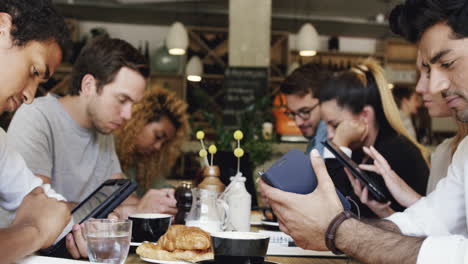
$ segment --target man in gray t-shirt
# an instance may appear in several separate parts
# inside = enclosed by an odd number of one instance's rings
[[[64,108],[57,96],[50,94],[44,97],[37,98],[33,104],[22,106],[16,113],[8,130],[8,139],[17,149],[25,160],[27,165],[34,174],[49,177],[55,190],[65,196],[68,201],[78,203],[88,196],[95,188],[108,179],[121,173],[120,165],[115,150],[113,134],[100,134],[94,129],[81,127]]]
[[[116,153],[112,132],[131,118],[131,111],[133,104],[142,98],[149,72],[146,59],[133,47],[123,40],[103,38],[98,38],[84,48],[74,65],[68,95],[60,97],[50,94],[37,100],[32,104],[20,108],[14,116],[8,130],[8,138],[24,158],[29,168],[38,176],[51,183],[53,188],[70,202],[77,203],[82,200],[107,179],[122,178],[120,166]]]
[[[8,129],[8,138],[25,158],[26,163],[36,175],[51,183],[55,190],[65,196],[72,206],[84,198],[108,178],[123,178],[115,150],[112,133],[130,119],[133,105],[142,98],[149,74],[147,60],[133,47],[123,40],[106,38],[97,38],[82,50],[73,68],[68,94],[60,98],[51,94],[36,100],[33,104],[19,108]],[[132,196],[119,207],[119,212],[132,213],[146,212],[151,213],[165,213],[168,208],[175,208],[175,198],[165,191],[149,190],[142,199]],[[74,258],[86,257],[86,246],[79,225],[74,225],[73,230],[74,240],[71,235],[67,235],[67,247]],[[160,205],[156,210],[155,204]]]

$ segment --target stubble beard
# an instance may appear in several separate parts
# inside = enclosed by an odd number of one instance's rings
[[[460,111],[456,110],[456,119],[461,122],[466,123],[468,123],[468,109],[466,110]]]
[[[112,130],[108,129],[105,129],[103,125],[100,124],[102,123],[98,117],[97,112],[94,108],[90,106],[87,111],[89,117],[91,121],[92,128],[97,132],[101,134],[107,135],[112,133]]]

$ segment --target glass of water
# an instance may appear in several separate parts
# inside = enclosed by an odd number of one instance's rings
[[[87,241],[88,256],[91,262],[122,264],[124,263],[128,255],[131,238],[132,224],[131,220],[92,219],[91,219],[85,222],[85,234]]]

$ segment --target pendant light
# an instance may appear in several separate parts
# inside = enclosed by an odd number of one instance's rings
[[[299,51],[300,56],[316,56],[319,45],[319,37],[317,32],[313,25],[309,23],[305,23],[307,24],[302,25],[298,33],[297,40],[297,47]]]
[[[187,80],[194,82],[200,82],[202,78],[203,70],[203,65],[201,59],[197,56],[192,56],[188,62],[186,66],[186,72]]]
[[[169,54],[174,55],[184,55],[189,44],[188,35],[187,31],[183,24],[179,22],[176,22],[171,25],[166,38],[166,47],[168,48]]]

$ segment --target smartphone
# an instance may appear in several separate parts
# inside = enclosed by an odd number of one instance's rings
[[[371,178],[363,171],[359,167],[354,161],[350,158],[335,144],[329,140],[327,140],[322,142],[325,147],[331,152],[344,167],[348,168],[351,173],[365,186],[366,186],[370,194],[371,198],[379,202],[384,203],[388,201],[388,199],[380,189],[378,184],[375,183],[372,178]]]
[[[317,186],[317,179],[308,156],[298,149],[293,149],[288,152],[279,159],[266,171],[261,176],[263,181],[269,185],[287,192],[290,192],[300,194],[308,194],[313,192]],[[350,203],[337,189],[336,191],[345,210],[350,210]]]

